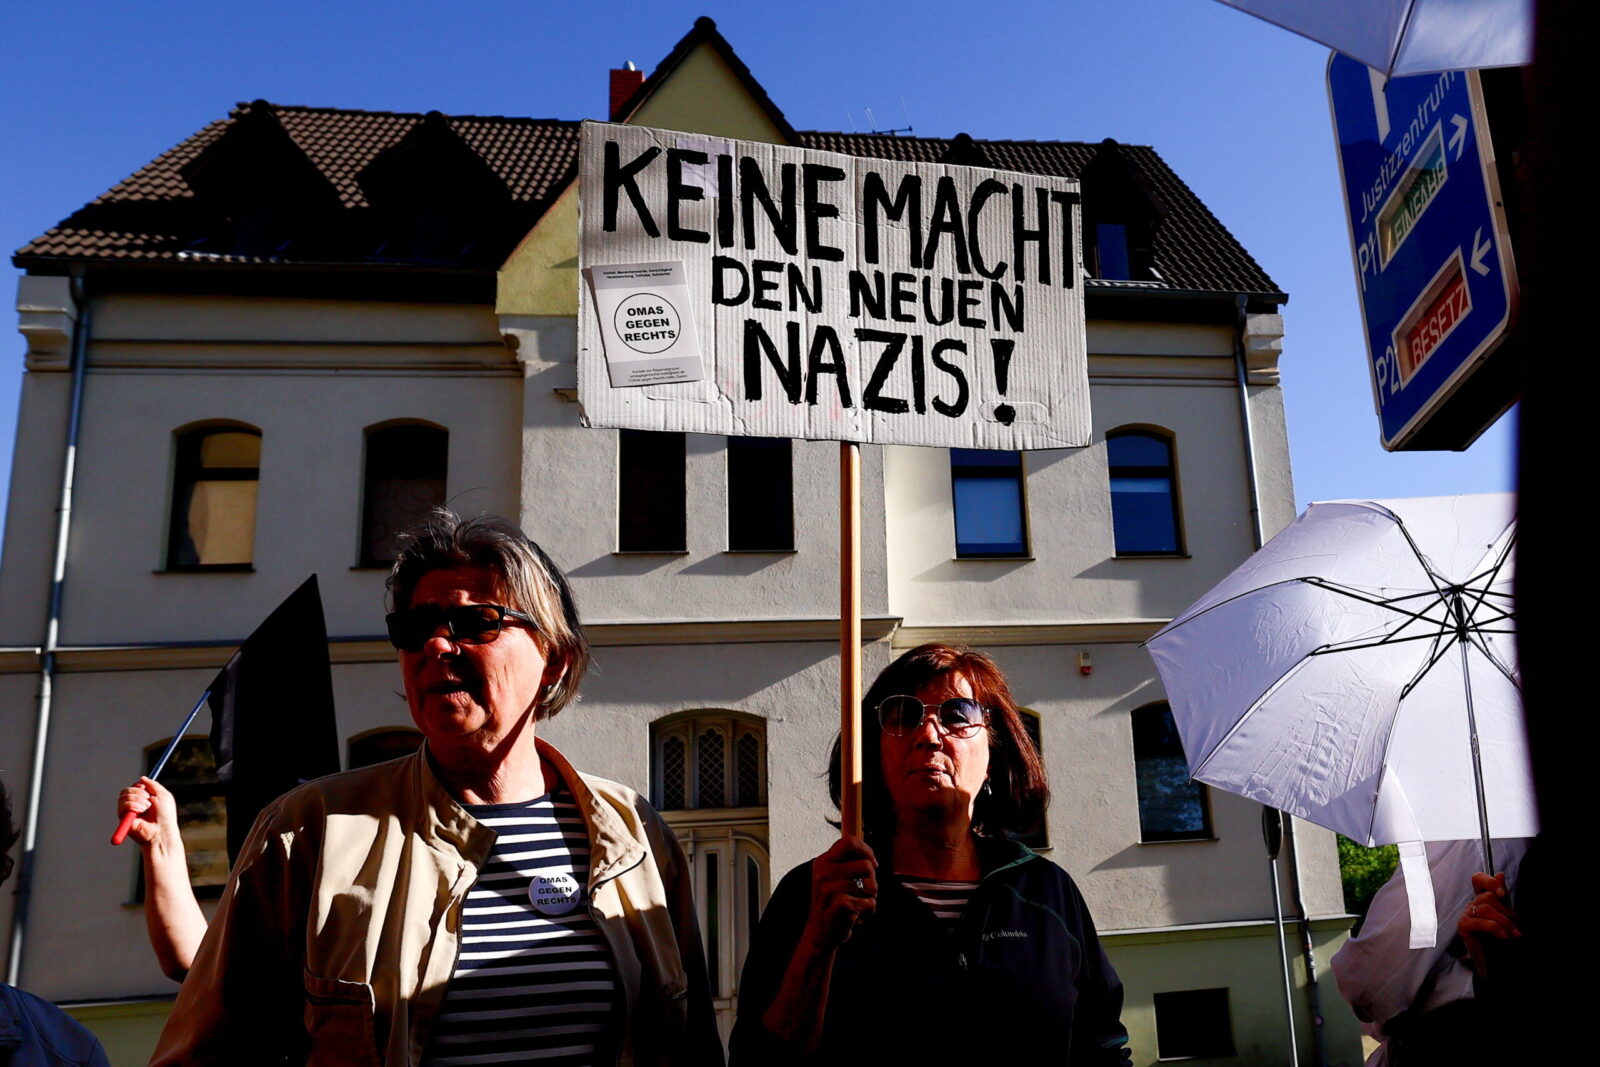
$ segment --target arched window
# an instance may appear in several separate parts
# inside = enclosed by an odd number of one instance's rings
[[[706,952],[707,970],[718,1020],[725,1042],[737,1009],[738,983],[747,949],[767,898],[770,876],[764,721],[732,711],[708,709],[672,716],[652,724],[652,799],[683,845],[692,869],[697,914]]]
[[[1017,708],[1026,733],[1043,759],[1041,719],[1039,714],[1027,708]],[[1024,844],[1033,849],[1049,848],[1047,824],[1042,814],[1035,825],[1024,830],[1018,835],[1018,839]]]
[[[185,737],[179,741],[160,779],[176,800],[179,829],[185,849],[191,884],[199,898],[219,897],[228,877],[227,820],[225,788],[217,779],[215,762],[209,739],[205,737]],[[144,771],[149,774],[169,741],[161,741],[145,750]],[[135,898],[143,900],[145,891],[141,863]]]
[[[764,807],[766,778],[764,722],[741,715],[709,713],[664,720],[652,725],[652,801],[660,811],[723,808]]]
[[[1141,841],[1152,842],[1213,838],[1208,800],[1204,786],[1190,777],[1184,752],[1168,703],[1158,702],[1135,709],[1131,714],[1141,832]]]
[[[253,560],[253,543],[261,449],[261,431],[242,425],[213,425],[178,432],[177,437],[167,556],[167,570],[248,570]]]
[[[416,729],[389,727],[366,732],[350,739],[348,743],[348,769],[354,769],[389,761],[411,754],[419,748],[423,739],[422,734]]]
[[[1153,430],[1127,429],[1107,433],[1107,446],[1115,553],[1122,556],[1182,555],[1183,548],[1176,482],[1173,441],[1170,436]]]
[[[449,431],[433,425],[405,423],[372,428],[366,430],[360,564],[365,567],[386,565],[395,559],[395,540],[398,534],[419,522],[432,509],[446,501]]]

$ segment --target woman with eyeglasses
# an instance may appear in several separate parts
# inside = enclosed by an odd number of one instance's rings
[[[1122,988],[1099,943],[1086,903],[1066,872],[1013,839],[1040,821],[1050,796],[1043,765],[997,665],[981,652],[929,643],[904,654],[881,673],[864,698],[862,739],[864,840],[845,836],[817,858],[791,871],[773,893],[747,957],[730,1053],[734,1065],[1018,1062],[1081,1065],[1129,1063],[1121,1018]],[[829,772],[834,804],[840,792],[837,744]]]
[[[411,714],[426,741],[414,755],[302,785],[262,811],[240,856],[163,1035],[153,1063],[473,1064],[494,1062],[713,1066],[722,1060],[684,855],[664,821],[632,789],[580,773],[538,734],[539,725],[573,701],[590,656],[567,581],[541,549],[505,519],[465,519],[440,510],[406,536],[388,582],[394,610],[386,617]]]

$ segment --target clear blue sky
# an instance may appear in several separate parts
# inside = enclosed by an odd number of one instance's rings
[[[1298,500],[1425,495],[1501,490],[1513,484],[1512,421],[1505,418],[1466,453],[1387,454],[1378,444],[1324,86],[1325,49],[1209,0],[1057,0],[1053,2],[829,2],[781,5],[669,0],[641,3],[483,0],[448,4],[418,0],[246,3],[236,0],[60,1],[48,3],[0,3],[0,245],[8,253],[187,135],[246,100],[354,108],[570,118],[605,117],[607,70],[631,59],[648,73],[701,14],[709,14],[797,129],[862,129],[906,126],[923,135],[1130,142],[1153,145],[1290,294],[1282,366]],[[11,309],[15,283],[8,280],[0,354],[0,495],[9,482],[23,348]]]

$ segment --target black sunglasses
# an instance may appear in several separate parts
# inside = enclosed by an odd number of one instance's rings
[[[450,606],[426,605],[390,613],[386,617],[389,638],[394,647],[402,651],[419,652],[442,626],[446,626],[452,642],[463,644],[484,644],[494,641],[499,635],[507,618],[523,622],[537,630],[535,620],[528,614],[496,604],[467,604]]]
[[[919,730],[930,708],[937,713],[935,718],[939,730],[959,738],[970,737],[986,724],[988,713],[986,708],[976,700],[964,697],[952,698],[940,704],[925,704],[916,697],[909,695],[895,695],[884,699],[877,707],[878,721],[884,732],[897,737]]]

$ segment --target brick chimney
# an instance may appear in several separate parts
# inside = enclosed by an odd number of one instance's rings
[[[643,83],[645,75],[630,61],[621,69],[612,69],[609,73],[609,103],[608,116],[610,120],[615,121],[622,117],[620,111],[630,101]]]

